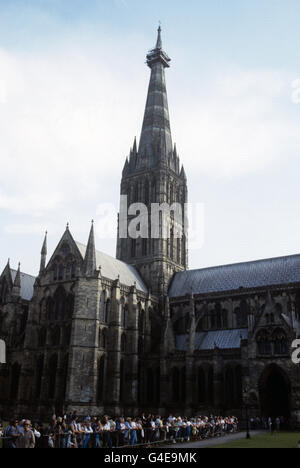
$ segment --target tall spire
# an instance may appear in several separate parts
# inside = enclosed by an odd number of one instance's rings
[[[91,228],[87,247],[84,260],[83,269],[83,273],[87,275],[88,276],[93,276],[97,270],[96,259],[95,239],[94,238],[94,221],[92,221],[92,225]]]
[[[145,112],[139,147],[139,157],[147,157],[149,166],[154,166],[162,159],[166,159],[172,152],[173,147],[172,142],[168,103],[164,69],[169,67],[170,57],[162,50],[161,27],[159,26],[156,47],[147,54],[147,64],[151,70],[151,75]]]
[[[44,240],[41,252],[40,273],[39,271],[40,276],[44,271],[46,266],[47,250],[47,231],[46,231]]]

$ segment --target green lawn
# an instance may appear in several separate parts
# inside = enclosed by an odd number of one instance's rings
[[[275,433],[271,435],[270,433],[265,433],[258,435],[254,437],[249,440],[245,439],[235,441],[227,443],[213,447],[214,448],[219,448],[223,449],[230,448],[298,448],[298,444],[300,440],[300,432],[285,432],[283,433]]]

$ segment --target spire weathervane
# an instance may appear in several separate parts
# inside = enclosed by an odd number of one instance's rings
[[[162,45],[161,32],[162,31],[161,27],[161,23],[159,20],[158,36],[157,40],[156,49],[162,49]]]

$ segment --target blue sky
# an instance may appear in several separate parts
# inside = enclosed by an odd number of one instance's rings
[[[1,261],[3,268],[9,256],[14,267],[20,259],[24,271],[35,274],[38,269],[40,249],[44,230],[49,230],[49,254],[55,246],[69,221],[74,238],[84,242],[88,235],[90,220],[94,217],[97,227],[97,248],[114,255],[116,241],[102,236],[102,203],[118,205],[120,177],[124,161],[135,136],[140,133],[150,71],[144,64],[147,50],[154,45],[158,20],[162,22],[164,47],[172,59],[171,69],[166,71],[173,138],[176,142],[189,179],[190,202],[204,204],[204,234],[193,240],[190,256],[191,268],[299,253],[300,210],[299,206],[300,108],[298,89],[300,76],[299,50],[300,32],[298,23],[300,4],[298,0],[213,0],[207,1],[81,0],[0,0],[0,154],[2,170],[0,174],[0,229]],[[109,222],[114,233],[116,218],[113,213]]]

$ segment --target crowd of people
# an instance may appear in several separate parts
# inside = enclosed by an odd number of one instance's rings
[[[50,423],[45,425],[41,422],[32,423],[28,420],[21,420],[15,419],[4,429],[0,421],[0,437],[2,438],[3,448],[111,448],[131,446],[149,446],[163,442],[175,444],[182,441],[201,440],[238,431],[238,421],[237,417],[201,416],[190,418],[170,415],[166,420],[158,416],[143,414],[139,417],[130,418],[90,417],[80,419],[75,411],[72,415],[61,417],[53,415]]]
[[[266,430],[270,432],[275,432],[273,431],[279,432],[283,429],[287,429],[289,426],[289,421],[285,418],[282,416],[278,416],[274,418],[270,417],[266,418],[264,417],[262,418],[258,417],[254,418],[250,418],[250,426],[251,430]]]

